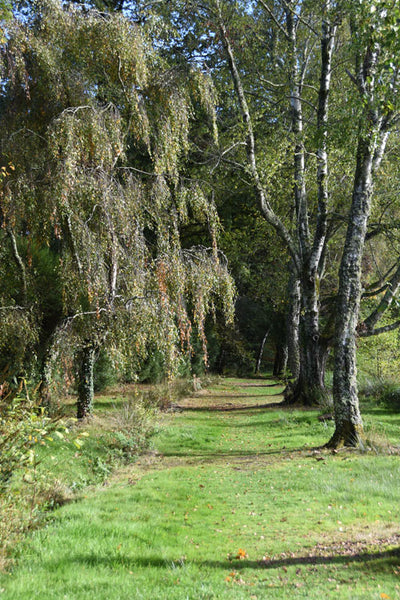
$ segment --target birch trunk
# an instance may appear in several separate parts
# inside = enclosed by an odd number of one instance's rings
[[[269,327],[265,334],[261,343],[258,357],[255,370],[255,374],[259,374],[260,372],[264,349],[266,341],[270,332],[271,327]]]
[[[297,381],[300,374],[300,356],[299,333],[300,310],[301,306],[300,287],[300,283],[293,269],[289,280],[288,289],[289,305],[286,322],[286,335],[288,347],[288,366],[294,380]]]
[[[358,398],[356,358],[356,330],[358,322],[361,293],[361,263],[364,249],[368,219],[370,214],[374,172],[379,168],[383,157],[388,137],[389,115],[383,117],[378,111],[375,95],[376,69],[380,48],[373,42],[367,49],[364,58],[358,56],[356,60],[356,79],[361,99],[365,107],[363,116],[360,120],[356,165],[351,206],[345,243],[339,273],[339,287],[337,303],[335,330],[335,356],[333,380],[333,393],[335,424],[335,431],[327,446],[336,448],[343,446],[356,446],[362,443],[363,427]]]
[[[360,137],[359,143],[351,209],[345,244],[342,257],[339,274],[339,287],[337,303],[337,315],[335,329],[335,356],[333,380],[333,392],[335,423],[335,431],[331,439],[328,443],[328,447],[357,446],[362,438],[363,428],[358,399],[356,357],[356,330],[358,319],[361,294],[361,265],[368,219],[370,211],[372,187],[372,171],[375,147],[374,141],[375,135],[371,132],[369,139],[365,140]]]
[[[318,185],[318,212],[315,232],[311,245],[308,218],[307,198],[305,186],[305,152],[303,142],[302,87],[302,76],[298,68],[295,19],[293,11],[289,8],[286,13],[287,29],[291,47],[292,60],[291,73],[291,87],[292,127],[295,138],[294,172],[295,176],[295,199],[299,253],[301,257],[300,277],[302,306],[300,324],[300,371],[297,381],[285,398],[290,402],[300,402],[308,405],[319,404],[325,396],[324,374],[325,370],[321,360],[319,320],[320,313],[319,290],[319,277],[321,260],[326,242],[328,191],[327,125],[328,119],[328,104],[331,78],[332,60],[336,30],[329,22],[330,2],[325,0],[325,18],[322,26],[321,49],[321,70],[318,100],[317,126],[320,143],[317,151],[318,161],[317,181]]]

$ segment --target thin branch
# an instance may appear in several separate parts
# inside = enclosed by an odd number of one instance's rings
[[[15,261],[18,266],[20,270],[21,274],[23,289],[23,301],[25,305],[27,301],[27,281],[26,268],[18,249],[17,243],[13,229],[9,226],[7,226],[6,231],[10,238],[14,257]]]
[[[28,310],[28,307],[16,305],[12,305],[10,306],[0,306],[0,311],[11,310]]]
[[[99,308],[98,310],[92,311],[88,311],[77,313],[65,319],[64,326],[71,323],[73,321],[77,318],[84,316],[98,315],[99,313],[104,312],[110,312],[110,310],[105,308]]]
[[[388,285],[385,293],[379,304],[363,322],[362,324],[364,328],[368,331],[372,331],[376,324],[382,317],[387,310],[391,305],[396,295],[400,288],[400,264],[399,262],[396,271],[388,283]]]
[[[358,86],[357,80],[354,75],[350,72],[350,70],[346,68],[345,71],[348,76],[354,85]]]
[[[267,11],[270,16],[283,35],[289,40],[289,36],[287,32],[284,28],[279,22],[275,16],[273,12],[269,7],[264,0],[259,0],[259,2],[263,8]]]
[[[295,16],[296,16],[297,20],[304,24],[318,39],[320,35],[309,22],[304,19],[300,14],[294,11],[290,5],[285,0],[281,0],[281,1],[285,8],[291,12]]]
[[[389,284],[387,279],[393,270],[398,266],[397,260],[384,274],[381,279],[371,284],[366,288],[361,297],[371,297],[379,294],[386,290]],[[385,284],[382,283],[385,281]]]

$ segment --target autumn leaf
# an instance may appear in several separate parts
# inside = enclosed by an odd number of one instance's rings
[[[247,552],[243,549],[239,548],[238,552],[235,558],[238,559],[242,560],[248,557],[248,556]]]
[[[390,600],[390,596],[385,593],[381,593],[380,596],[381,599],[384,600]]]

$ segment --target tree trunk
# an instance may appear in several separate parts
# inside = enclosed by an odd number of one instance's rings
[[[77,373],[78,379],[77,417],[79,419],[84,419],[90,417],[92,414],[93,408],[94,386],[94,379],[93,375],[96,353],[96,349],[95,345],[91,343],[87,343],[79,352],[77,357],[78,365]]]
[[[260,346],[260,349],[257,361],[255,370],[255,374],[259,374],[261,366],[262,359],[264,351],[265,344],[267,339],[270,332],[271,327],[269,327],[264,336],[262,342]]]
[[[358,399],[356,359],[356,329],[358,320],[361,291],[361,265],[368,219],[370,211],[372,187],[372,172],[376,132],[371,132],[369,139],[365,140],[360,136],[357,155],[357,162],[351,210],[344,249],[339,272],[339,287],[337,303],[335,334],[335,356],[333,380],[333,394],[336,431],[326,446],[335,448],[343,446],[357,446],[363,433],[363,428]]]
[[[316,279],[317,275],[311,273],[306,268],[301,281],[301,295],[302,301],[300,321],[300,370],[297,380],[284,391],[285,401],[290,404],[299,403],[310,406],[319,404],[324,400],[326,392],[324,378],[324,370],[321,363],[321,356],[319,322],[319,297]]]
[[[375,95],[376,67],[380,51],[379,45],[371,40],[364,57],[358,56],[356,62],[356,80],[364,108],[359,124],[358,144],[351,206],[344,248],[339,273],[339,287],[337,303],[335,330],[335,356],[333,380],[333,394],[335,421],[335,431],[327,446],[336,448],[343,446],[357,446],[362,440],[363,428],[358,399],[356,359],[356,330],[358,322],[361,293],[361,263],[364,249],[367,225],[370,212],[374,173],[379,167],[383,157],[389,133],[390,116],[380,114]]]
[[[296,382],[299,377],[300,373],[300,356],[299,333],[300,309],[301,305],[300,290],[300,283],[294,272],[294,268],[292,268],[288,286],[289,306],[286,321],[286,334],[288,349],[288,366],[292,376]]]
[[[279,344],[276,348],[274,363],[273,372],[273,377],[281,377],[284,373],[287,367],[288,349],[286,344]]]

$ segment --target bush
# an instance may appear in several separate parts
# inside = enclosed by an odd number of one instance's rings
[[[125,458],[131,458],[136,455],[147,447],[150,439],[155,430],[156,426],[157,407],[151,404],[144,398],[137,393],[127,400],[112,419],[113,432],[110,435],[110,444],[111,448],[121,451]]]
[[[56,426],[57,420],[48,417],[38,401],[36,390],[29,393],[27,384],[24,380],[15,395],[4,398],[0,407],[0,487],[5,487],[15,471],[36,465],[36,449],[38,445],[44,445]]]
[[[366,377],[359,382],[359,392],[361,397],[368,398],[373,398],[377,403],[382,404],[389,408],[400,410],[400,386],[398,382],[391,380],[378,377]]]

